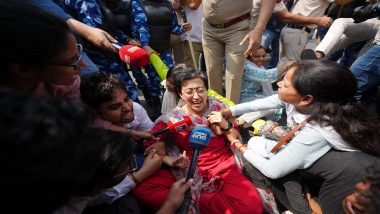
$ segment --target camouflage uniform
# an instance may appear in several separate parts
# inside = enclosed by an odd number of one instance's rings
[[[129,95],[133,101],[138,102],[138,95],[137,90],[135,84],[129,74],[127,68],[124,63],[120,60],[116,54],[108,53],[94,46],[89,44],[86,51],[93,61],[96,63],[100,70],[111,73],[115,74],[124,81]],[[78,20],[82,22],[87,25],[98,28],[101,28],[103,24],[103,19],[102,15],[101,10],[96,0],[65,0],[64,4],[71,14]],[[147,77],[142,73],[140,69],[132,69],[133,75],[142,91],[148,91],[151,84],[148,84]],[[124,32],[115,29],[109,33],[113,36],[120,42],[127,45],[128,36]],[[150,90],[157,90],[154,88]]]
[[[131,26],[132,32],[133,37],[138,39],[141,43],[141,47],[149,45],[149,41],[150,35],[147,17],[143,9],[138,1],[132,0],[132,22]],[[171,53],[171,50],[167,50],[164,52],[159,53],[161,60],[170,68],[174,67],[173,61]],[[173,22],[171,23],[172,27],[172,33],[179,35],[184,33],[185,31],[178,23],[176,15],[174,9],[172,14],[173,18]],[[145,69],[148,75],[152,73],[156,73],[152,65],[149,64]],[[159,77],[157,76],[158,79],[156,81],[160,81]]]

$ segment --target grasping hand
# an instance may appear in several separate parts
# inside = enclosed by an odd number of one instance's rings
[[[112,43],[117,43],[118,41],[105,31],[98,28],[95,28],[91,27],[87,29],[88,32],[86,38],[88,41],[100,48],[113,52],[117,52],[117,51],[112,45]]]
[[[134,39],[129,39],[128,42],[128,44],[136,46],[141,47],[141,44],[138,40]]]
[[[165,202],[158,212],[156,213],[158,214],[175,213],[175,210],[180,207],[184,199],[184,195],[186,191],[190,188],[192,183],[193,183],[193,179],[189,179],[186,183],[186,178],[182,178],[173,184],[170,190],[167,198]]]
[[[327,16],[322,16],[324,17],[319,17],[318,22],[316,24],[325,28],[330,27],[333,22],[332,18],[331,18]]]
[[[161,141],[158,141],[158,142],[151,145],[145,149],[144,154],[144,155],[148,154],[152,151],[154,151],[161,156],[165,156],[166,153],[165,148],[165,143]]]
[[[140,182],[144,180],[155,172],[161,167],[162,161],[162,156],[158,155],[156,151],[152,150],[152,151],[148,153],[141,168],[136,172],[134,173],[134,177]]]
[[[173,162],[173,167],[183,169],[188,168],[190,164],[190,160],[186,155],[186,151],[182,151],[184,152]]]
[[[159,53],[157,52],[149,46],[144,46],[143,49],[148,52],[149,56],[154,53],[159,55]]]
[[[227,129],[228,127],[228,123],[224,117],[223,116],[221,112],[218,112],[214,111],[210,113],[208,117],[208,121],[212,124],[217,124],[223,129]]]
[[[244,54],[246,57],[253,54],[258,48],[261,45],[262,31],[257,30],[257,28],[256,28],[252,30],[243,38],[244,39],[240,42],[240,46],[241,45],[246,42],[248,42],[248,47]]]
[[[221,111],[222,116],[225,118],[229,119],[233,117],[232,114],[231,110],[228,108],[224,109]]]
[[[191,30],[192,28],[192,24],[188,22],[184,23],[183,22],[182,26],[185,30],[187,32]]]
[[[151,132],[145,131],[131,130],[131,137],[136,140],[142,140],[140,139],[148,140],[150,139],[155,140],[159,140],[159,138],[158,138],[154,136],[153,136]]]

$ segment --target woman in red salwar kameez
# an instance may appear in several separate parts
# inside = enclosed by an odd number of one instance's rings
[[[258,193],[252,183],[245,177],[241,174],[236,165],[234,155],[229,146],[229,142],[225,136],[212,134],[210,142],[200,153],[197,164],[199,174],[203,180],[200,190],[199,207],[200,213],[247,213],[251,214],[258,213],[262,213],[262,204]],[[186,115],[191,117],[194,126],[209,127],[209,121],[207,117],[211,111],[219,111],[224,108],[224,104],[214,99],[207,96],[207,79],[204,74],[186,67],[176,67],[174,73],[174,82],[177,93],[182,99],[176,108],[162,115],[156,122],[152,131],[156,131],[166,127],[167,122],[172,118],[178,117]],[[172,184],[177,180],[171,170],[162,168],[135,188],[134,195],[141,201],[155,210],[158,210],[165,200]],[[163,139],[169,137],[181,151],[186,151],[186,155],[191,159],[193,151],[189,144],[189,137],[190,131],[183,131],[178,133],[169,133],[160,137]],[[225,121],[219,123],[220,127],[225,130],[234,128]]]

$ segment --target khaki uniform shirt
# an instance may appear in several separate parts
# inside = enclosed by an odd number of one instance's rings
[[[203,3],[204,17],[206,21],[212,24],[221,24],[227,21],[228,20],[241,16],[249,12],[251,12],[252,6],[252,0],[203,0]]]

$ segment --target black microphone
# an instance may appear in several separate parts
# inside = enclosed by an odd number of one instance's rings
[[[183,20],[183,23],[187,23],[187,18],[186,14],[185,9],[187,3],[188,2],[184,0],[180,0],[181,9],[180,12],[181,16]]]
[[[196,168],[200,150],[207,146],[209,144],[211,136],[211,130],[207,128],[199,127],[195,127],[197,128],[194,128],[190,135],[189,141],[190,145],[190,147],[194,149],[194,153],[191,160],[190,166],[187,173],[186,180],[187,181],[191,178],[193,178]],[[185,192],[184,200],[181,206],[177,211],[178,214],[187,214],[190,205],[192,200],[191,189],[190,189]]]

